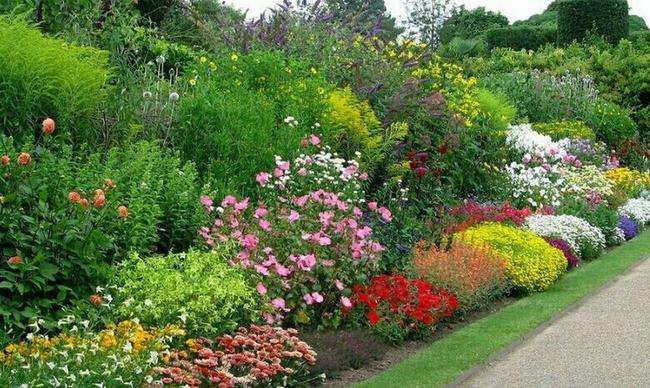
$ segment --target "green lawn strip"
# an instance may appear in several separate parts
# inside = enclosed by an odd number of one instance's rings
[[[604,285],[607,281],[623,272],[636,262],[650,253],[650,231],[646,231],[634,239],[609,251],[597,260],[567,274],[547,291],[525,297],[499,311],[451,333],[430,346],[375,377],[356,385],[358,387],[422,387],[443,386],[451,382],[461,374],[478,364],[486,361],[510,344],[531,331],[586,295]]]

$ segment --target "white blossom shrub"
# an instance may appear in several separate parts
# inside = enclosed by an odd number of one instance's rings
[[[606,245],[605,237],[602,231],[585,220],[581,218],[569,215],[532,215],[527,218],[524,224],[525,228],[542,237],[564,240],[569,244],[573,251],[583,259],[595,258]]]

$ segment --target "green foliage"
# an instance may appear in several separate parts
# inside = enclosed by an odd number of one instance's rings
[[[466,39],[455,37],[447,44],[441,46],[439,51],[441,56],[445,58],[449,58],[455,60],[459,60],[466,57],[472,57],[484,54],[486,51],[486,45],[484,39]]]
[[[630,34],[635,33],[644,32],[648,32],[648,27],[645,21],[642,17],[635,15],[629,15],[628,23],[629,25],[629,30]]]
[[[507,47],[516,50],[526,49],[527,50],[533,50],[545,45],[556,41],[556,29],[548,26],[533,26],[520,25],[497,28],[492,28],[486,32],[486,40],[487,44],[490,48],[501,47]]]
[[[496,133],[507,130],[508,126],[517,114],[517,109],[510,104],[506,96],[500,93],[493,92],[487,89],[481,88],[477,90],[476,98],[478,102],[481,113],[480,118],[482,125],[490,129]]]
[[[635,123],[626,110],[615,104],[599,100],[584,118],[584,121],[594,129],[598,139],[603,141],[611,145],[616,145],[635,136],[637,128]]]
[[[487,245],[497,254],[507,260],[506,273],[513,286],[522,291],[529,292],[542,291],[547,289],[566,271],[567,262],[562,252],[551,246],[542,238],[531,232],[497,223],[485,223],[470,228],[456,235],[457,237],[470,244],[481,247]]]
[[[310,126],[320,121],[324,108],[322,101],[331,87],[322,77],[303,62],[288,58],[277,52],[257,51],[247,55],[238,56],[234,54],[199,63],[195,73],[189,75],[184,82],[194,84],[191,91],[180,100],[178,115],[183,118],[172,130],[172,141],[185,159],[194,161],[220,196],[235,192],[250,195],[255,188],[255,183],[250,179],[260,171],[270,169],[276,155],[292,158],[299,148],[301,138],[314,131]],[[287,117],[293,117],[298,124],[288,121]]]
[[[121,288],[116,298],[116,315],[122,319],[137,317],[143,324],[160,327],[169,324],[181,324],[184,319],[188,334],[196,336],[211,336],[234,330],[258,314],[255,292],[242,271],[229,266],[227,262],[236,252],[233,246],[223,245],[210,252],[202,252],[193,250],[180,254],[142,258],[135,253],[117,267],[113,282]]]
[[[199,202],[201,188],[198,184],[198,174],[193,163],[181,161],[179,154],[162,149],[155,143],[144,141],[110,150],[104,164],[103,176],[108,177],[116,183],[115,198],[129,206],[129,217],[117,228],[117,242],[125,251],[132,250],[139,252],[178,250],[187,249],[195,237],[196,233],[204,218],[204,213]]]
[[[468,10],[462,6],[453,10],[451,16],[445,20],[440,31],[440,39],[443,44],[449,43],[455,38],[460,38],[465,39],[481,37],[486,31],[492,28],[505,27],[509,24],[507,17],[499,13],[495,13],[487,10],[483,7],[478,7],[474,9]]]
[[[562,0],[556,3],[558,14],[558,41],[562,44],[569,44],[575,40],[580,41],[584,39],[588,33],[593,32],[603,36],[606,40],[612,43],[617,43],[619,40],[628,36],[629,29],[628,6],[627,0]]]
[[[533,128],[538,132],[549,136],[556,141],[564,138],[579,139],[586,139],[595,140],[596,137],[592,129],[587,126],[584,122],[575,120],[573,121],[561,121],[542,123],[537,123],[533,124]]]
[[[105,266],[114,250],[112,239],[105,229],[113,223],[119,223],[117,208],[119,204],[108,190],[105,196],[106,202],[99,208],[74,203],[69,200],[69,194],[77,185],[77,172],[84,166],[72,157],[68,148],[57,154],[41,146],[33,147],[26,145],[24,149],[29,152],[21,155],[14,149],[12,140],[0,136],[0,147],[9,159],[8,163],[0,165],[0,320],[10,336],[21,334],[14,329],[23,329],[37,318],[45,320],[44,327],[50,329],[56,325],[56,313],[62,305],[89,292],[90,287],[102,278]],[[102,187],[102,180],[95,182],[93,190]],[[89,194],[92,201],[93,189],[80,194]]]
[[[26,22],[21,17],[9,16],[0,16],[0,108],[1,124],[5,133],[13,136],[19,144],[40,131],[40,122],[46,117],[53,117],[57,122],[57,133],[69,138],[75,143],[94,142],[98,141],[98,134],[95,128],[97,111],[104,101],[106,93],[105,84],[109,75],[106,53],[93,48],[83,47],[67,44],[62,40],[43,36],[37,29]]]

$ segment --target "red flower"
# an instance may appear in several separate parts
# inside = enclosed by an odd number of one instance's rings
[[[448,151],[448,147],[446,143],[442,143],[438,148],[438,150],[441,155],[445,155]]]
[[[118,209],[118,213],[120,218],[127,218],[129,214],[128,210],[126,206],[119,206]]]
[[[24,166],[25,166],[30,163],[31,159],[31,155],[28,153],[23,152],[23,153],[20,154],[18,158],[18,163]]]
[[[9,165],[10,161],[10,159],[8,155],[3,155],[0,159],[2,163],[3,166],[5,166]]]
[[[79,203],[80,199],[81,201],[81,196],[78,192],[72,191],[74,192],[70,192],[68,197],[71,202],[75,203]]]
[[[378,323],[379,321],[379,317],[376,311],[374,310],[369,310],[368,314],[367,312],[367,317],[371,325],[374,325]]]
[[[102,304],[101,303],[103,302],[103,298],[101,295],[97,294],[94,294],[89,297],[89,301],[93,304],[97,306]]]
[[[54,120],[50,118],[46,118],[42,123],[43,132],[48,135],[53,133],[55,129],[56,125]]]

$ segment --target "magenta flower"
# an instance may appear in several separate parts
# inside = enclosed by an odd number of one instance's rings
[[[331,240],[330,237],[326,236],[320,236],[318,240],[318,243],[322,246],[326,246],[331,244]]]
[[[270,229],[270,222],[264,219],[260,219],[258,223],[260,227],[261,228],[265,231],[271,230]]]
[[[308,201],[310,197],[309,195],[305,195],[300,197],[295,198],[293,202],[294,202],[295,205],[300,207],[304,207]]]
[[[237,203],[237,199],[233,196],[231,195],[229,195],[223,198],[221,205],[222,207],[226,207],[230,205],[235,205],[233,204]]]
[[[309,254],[307,255],[303,255],[299,256],[297,263],[298,266],[301,270],[306,271],[311,271],[312,267],[316,264],[316,258],[313,254]]]
[[[319,137],[313,134],[311,135],[310,136],[310,141],[312,145],[317,146],[321,143],[321,141]]]
[[[257,183],[261,186],[263,186],[267,183],[268,183],[270,179],[270,175],[266,172],[261,172],[257,174],[256,179]]]
[[[268,270],[268,268],[258,264],[259,265],[255,265],[255,271],[265,276],[269,276],[270,274]]]
[[[392,214],[389,209],[388,209],[384,207],[380,207],[378,210],[378,211],[381,216],[386,222],[390,222],[392,219]]]
[[[255,211],[253,216],[256,218],[260,218],[265,217],[268,213],[267,209],[263,207],[258,207]]]
[[[258,238],[252,234],[248,234],[243,237],[242,242],[241,242],[244,247],[245,248],[251,250],[256,248],[259,242]]]
[[[276,309],[285,311],[289,311],[285,306],[285,300],[281,298],[274,298],[271,303]]]
[[[234,205],[235,210],[237,211],[241,211],[245,210],[248,206],[249,202],[249,198],[245,198],[245,199],[239,202],[236,202]]]
[[[303,300],[307,303],[305,304],[310,305],[314,303],[314,300],[311,294],[306,294],[303,296]]]
[[[261,283],[258,283],[256,288],[258,293],[261,295],[265,295],[267,293],[267,289],[264,284],[260,282]]]
[[[341,296],[340,299],[343,306],[347,308],[351,308],[352,306],[352,304],[349,298],[345,296]]]
[[[289,222],[292,223],[300,219],[300,214],[294,210],[291,210],[290,214],[288,217]]]
[[[200,201],[203,206],[208,208],[213,206],[213,201],[209,196],[203,195],[200,197]]]

